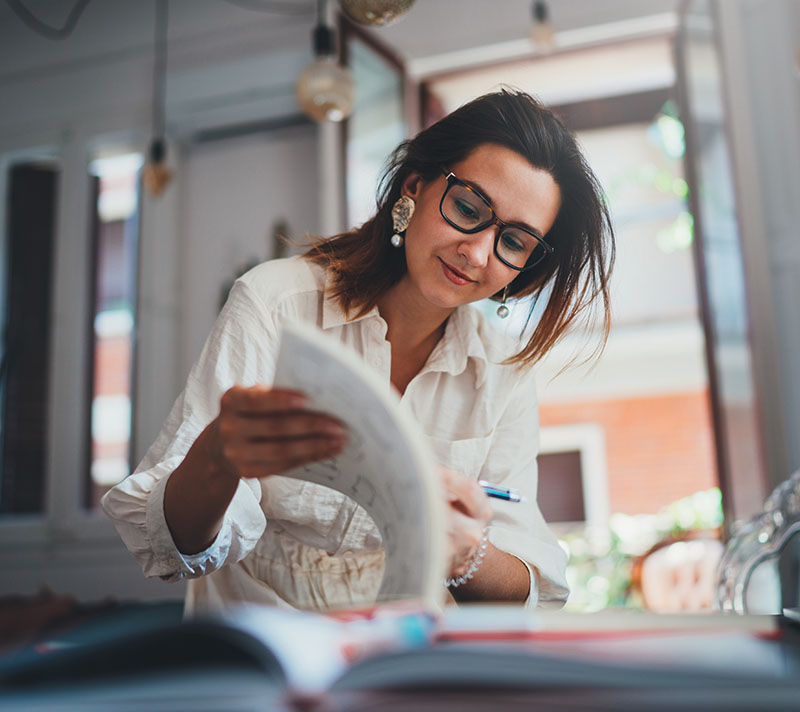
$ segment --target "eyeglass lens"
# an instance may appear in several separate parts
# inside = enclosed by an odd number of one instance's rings
[[[492,223],[495,217],[491,207],[478,195],[467,187],[455,182],[450,184],[443,198],[441,206],[444,216],[458,228],[467,232],[476,232]],[[517,225],[502,226],[496,243],[496,251],[499,257],[508,264],[519,269],[536,263],[546,256],[546,249],[535,236]]]

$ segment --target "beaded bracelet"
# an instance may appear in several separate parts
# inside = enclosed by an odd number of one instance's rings
[[[482,538],[475,553],[468,562],[466,570],[462,575],[455,577],[450,577],[445,580],[445,586],[448,588],[457,588],[472,578],[484,559],[488,545],[488,528],[484,530]]]

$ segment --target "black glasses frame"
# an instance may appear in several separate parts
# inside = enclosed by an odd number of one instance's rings
[[[525,226],[515,223],[511,223],[504,221],[497,216],[490,200],[474,187],[458,179],[453,173],[442,170],[448,185],[443,192],[439,207],[440,213],[446,222],[460,232],[467,234],[474,234],[483,230],[492,225],[497,224],[501,229],[497,231],[494,241],[494,255],[506,266],[516,271],[523,272],[529,270],[539,264],[554,252],[554,248],[547,243],[543,238]],[[467,229],[461,227],[446,216],[444,209],[444,202],[447,195],[453,185],[462,186],[473,193],[484,202],[491,212],[492,217],[473,228]],[[511,227],[521,230],[535,238],[538,244],[543,247],[544,253],[538,258],[522,267],[518,267],[510,263],[500,255],[498,250],[499,240],[504,227]]]

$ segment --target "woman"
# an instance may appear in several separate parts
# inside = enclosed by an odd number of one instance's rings
[[[565,556],[544,523],[535,501],[538,421],[532,366],[598,298],[606,337],[608,330],[608,278],[613,260],[613,236],[596,181],[570,134],[551,113],[525,93],[502,91],[475,99],[397,148],[387,172],[376,216],[359,228],[315,245],[304,256],[264,263],[238,280],[163,429],[136,472],[106,495],[102,504],[147,575],[172,580],[188,578],[187,610],[213,609],[242,599],[314,609],[363,604],[375,598],[384,566],[380,537],[364,511],[333,490],[279,476],[295,467],[339,454],[347,441],[346,429],[333,418],[306,410],[303,394],[270,387],[280,324],[291,321],[310,321],[360,354],[393,385],[426,433],[441,465],[449,505],[450,591],[457,600],[506,600],[535,604],[566,599]],[[502,302],[498,314],[507,314],[507,299],[546,293],[548,299],[536,328],[522,348],[492,331],[470,303],[489,297]],[[491,506],[475,482],[479,477],[520,489],[527,497],[521,504]],[[475,574],[463,583],[465,570]]]

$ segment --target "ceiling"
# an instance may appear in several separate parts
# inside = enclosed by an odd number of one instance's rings
[[[267,52],[296,44],[310,45],[309,33],[314,22],[315,0],[169,0],[169,41],[171,65],[179,67],[239,55]],[[84,63],[152,52],[154,12],[154,0],[94,0],[88,4],[69,38],[58,41],[42,38],[24,25],[6,3],[0,3],[0,85],[19,76],[69,68]],[[370,29],[406,60],[418,60],[452,52],[528,38],[532,6],[531,0],[418,0],[407,15],[390,27]],[[679,0],[549,0],[552,20],[559,33],[675,12]],[[73,4],[64,0],[20,0],[41,21],[56,27],[63,25]],[[246,8],[271,5],[285,8],[284,12],[263,12]]]
[[[407,16],[395,24],[375,32],[407,59],[419,59],[470,48],[474,48],[528,38],[531,21],[531,0],[418,0]],[[678,0],[549,0],[551,22],[558,33],[628,21],[632,19],[677,12]]]
[[[235,126],[249,126],[296,116],[295,82],[312,58],[311,31],[315,23],[316,0],[169,0],[167,79],[166,97],[168,130],[174,138],[189,138]],[[121,125],[148,125],[153,82],[155,0],[90,0],[68,37],[58,40],[45,38],[23,23],[6,2],[0,2],[0,130],[13,145],[14,136],[57,125],[67,125],[84,117]],[[390,27],[368,29],[404,60],[410,75],[421,79],[458,67],[530,53],[531,0],[418,0],[406,16]],[[621,37],[633,26],[675,16],[678,0],[550,0],[551,15],[556,31],[556,46],[575,46],[577,38]],[[52,27],[63,27],[76,0],[18,0],[34,17]],[[331,13],[339,4],[331,0],[328,9]]]

